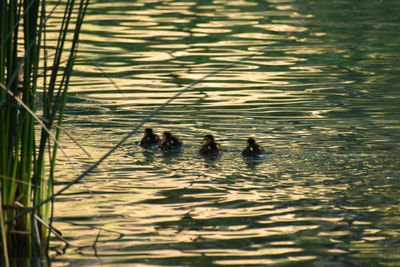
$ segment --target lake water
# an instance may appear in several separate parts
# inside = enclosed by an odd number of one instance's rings
[[[400,1],[378,0],[309,1],[303,0],[211,0],[193,1],[151,0],[123,1],[91,1],[83,30],[69,98],[64,126],[93,157],[89,159],[68,137],[64,137],[64,146],[79,170],[84,170],[115,145],[155,109],[186,86],[210,73],[263,49],[263,51],[205,80],[183,94],[145,124],[159,133],[170,130],[184,142],[183,152],[166,154],[156,151],[146,151],[137,145],[143,133],[143,127],[81,183],[74,186],[56,200],[54,225],[72,245],[63,252],[64,243],[54,239],[52,245],[61,255],[52,254],[52,266],[394,266],[400,265],[400,123],[400,30]],[[224,154],[214,159],[200,157],[198,150],[204,134],[213,134],[224,147]],[[245,159],[240,155],[248,137],[254,137],[268,152],[265,158]],[[57,190],[77,176],[65,158],[60,154]]]

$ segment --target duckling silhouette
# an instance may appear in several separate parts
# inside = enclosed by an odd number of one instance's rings
[[[265,153],[264,149],[258,144],[256,143],[255,139],[250,137],[247,141],[247,145],[245,149],[242,151],[242,155],[245,156],[257,156],[261,155]]]
[[[144,147],[145,148],[150,148],[150,147],[158,145],[160,141],[160,137],[156,134],[154,133],[152,128],[146,128],[145,131],[145,133],[143,137],[140,142],[140,146]]]
[[[183,145],[181,141],[176,137],[169,132],[164,132],[163,135],[163,137],[159,146],[160,149],[165,151],[172,150],[181,150],[183,147]]]
[[[222,146],[218,143],[217,143],[212,135],[205,135],[204,137],[204,141],[199,151],[200,154],[205,155],[217,155],[221,153],[222,151]]]

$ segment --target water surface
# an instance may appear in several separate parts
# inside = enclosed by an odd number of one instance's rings
[[[71,140],[63,139],[68,152],[76,161],[77,167],[83,170],[105,153],[156,108],[186,86],[207,74],[264,48],[263,52],[207,79],[179,97],[146,124],[157,132],[171,131],[181,138],[186,148],[180,153],[166,154],[159,151],[146,151],[138,145],[143,128],[85,180],[57,199],[54,225],[72,245],[61,255],[53,255],[53,266],[254,266],[277,265],[300,266],[391,266],[400,264],[399,136],[399,54],[400,2],[371,0],[365,1],[299,1],[281,0],[257,1],[167,1],[147,0],[128,2],[91,1],[83,32],[71,87],[65,127],[93,156],[89,160]],[[224,147],[224,155],[213,159],[201,157],[198,150],[204,134],[213,134]],[[244,159],[240,154],[248,137],[254,137],[268,152],[264,158]],[[61,155],[58,174],[59,187],[77,176]],[[60,253],[64,244],[55,240],[53,245]]]

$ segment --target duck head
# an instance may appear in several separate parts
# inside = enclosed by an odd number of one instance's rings
[[[203,141],[204,139],[204,143],[207,143],[215,141],[214,140],[214,139],[213,135],[205,135]]]
[[[165,132],[164,131],[163,136],[165,139],[170,139],[172,136],[171,132]]]
[[[248,138],[247,143],[250,145],[252,145],[256,143],[254,138],[250,138],[252,137]]]
[[[146,128],[145,130],[145,134],[149,135],[153,134],[153,129],[151,128]]]

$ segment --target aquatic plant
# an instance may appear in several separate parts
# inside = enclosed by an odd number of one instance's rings
[[[0,253],[1,265],[9,266],[10,257],[22,256],[29,258],[47,251],[49,246],[49,237],[52,227],[51,221],[52,201],[37,205],[53,194],[53,182],[56,158],[59,147],[60,127],[62,123],[69,81],[77,51],[79,35],[89,0],[49,2],[45,0],[10,0],[6,1],[0,0],[0,6],[0,182],[0,191],[0,234],[1,238]],[[62,15],[56,29],[49,33],[47,23],[49,19],[54,17],[55,11]],[[49,34],[58,37],[49,40]]]

